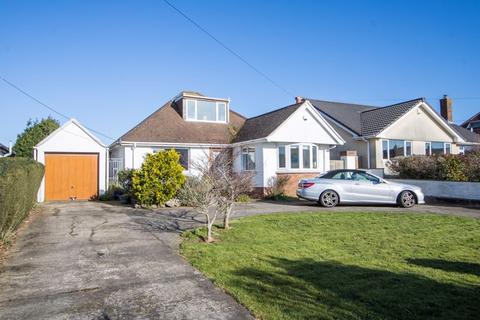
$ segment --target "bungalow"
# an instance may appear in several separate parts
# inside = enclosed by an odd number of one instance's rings
[[[392,158],[400,156],[441,154],[457,154],[464,151],[465,146],[480,144],[480,139],[475,135],[469,134],[468,130],[452,124],[448,114],[452,115],[451,106],[451,100],[446,96],[441,101],[442,117],[422,98],[406,101],[384,107],[377,107],[373,106],[308,99],[312,104],[346,142],[331,151],[331,158],[338,158],[342,152],[349,150],[356,150],[359,157],[359,167],[371,169],[382,169],[386,167],[386,163]],[[297,102],[306,100],[297,96]]]
[[[126,168],[140,168],[146,154],[168,149],[175,149],[180,155],[185,174],[196,174],[193,163],[227,148],[233,148],[236,159],[234,167],[235,171],[248,170],[253,171],[256,188],[260,191],[267,187],[270,179],[278,175],[291,175],[292,189],[296,184],[299,177],[314,176],[329,169],[331,148],[344,144],[343,139],[314,107],[309,101],[303,101],[248,119],[231,109],[229,99],[208,97],[196,92],[186,91],[176,96],[110,145],[110,174],[114,175],[116,170]]]

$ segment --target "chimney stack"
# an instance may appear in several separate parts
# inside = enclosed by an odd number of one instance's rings
[[[449,122],[453,122],[452,105],[452,99],[446,95],[445,94],[441,100],[440,98],[440,112],[442,117]]]
[[[304,98],[300,96],[296,96],[295,99],[296,103],[298,104],[303,102],[304,100]]]

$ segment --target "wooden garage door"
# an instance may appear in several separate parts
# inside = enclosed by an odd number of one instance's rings
[[[98,154],[69,154],[47,153],[45,156],[45,196],[46,200],[71,200],[73,199],[82,200],[94,198],[98,195]]]

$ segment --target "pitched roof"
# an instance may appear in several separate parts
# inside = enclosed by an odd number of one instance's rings
[[[361,136],[369,136],[378,134],[397,120],[419,103],[424,101],[424,98],[419,98],[388,106],[365,111],[361,113]]]
[[[454,124],[450,124],[451,127],[468,143],[480,143],[480,134],[478,134],[467,129],[459,125]]]
[[[347,103],[342,103],[312,99],[309,99],[318,110],[350,130],[360,136],[368,136],[378,134],[402,116],[420,102],[425,100],[423,98],[419,98],[383,107],[379,107]]]
[[[357,135],[361,135],[361,128],[362,130],[360,115],[362,112],[378,108],[374,106],[354,104],[348,103],[335,102],[312,99],[308,99],[317,109],[328,116],[357,134]]]
[[[229,114],[230,124],[219,123],[185,121],[177,110],[175,103],[171,100],[157,110],[118,139],[122,141],[147,142],[187,143],[224,144],[230,143],[233,137],[233,133],[241,128],[245,121],[244,117],[235,112],[230,109]]]
[[[480,112],[477,113],[472,116],[467,120],[463,122],[460,126],[464,127],[466,128],[470,122],[475,121],[480,119]]]
[[[267,113],[251,118],[247,119],[235,138],[233,142],[238,142],[264,138],[268,136],[292,114],[303,104],[301,102],[296,104],[290,105]]]

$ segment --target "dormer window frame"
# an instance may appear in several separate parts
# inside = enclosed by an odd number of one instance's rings
[[[196,122],[219,123],[227,124],[229,121],[229,105],[228,101],[221,101],[210,99],[201,99],[190,97],[184,97],[183,102],[184,100],[184,105],[185,115],[184,119],[187,121]],[[198,119],[198,101],[205,101],[215,103],[215,116],[216,120],[208,120]],[[193,102],[195,118],[189,118],[189,102]],[[223,104],[225,112],[225,120],[219,120],[220,109]]]

